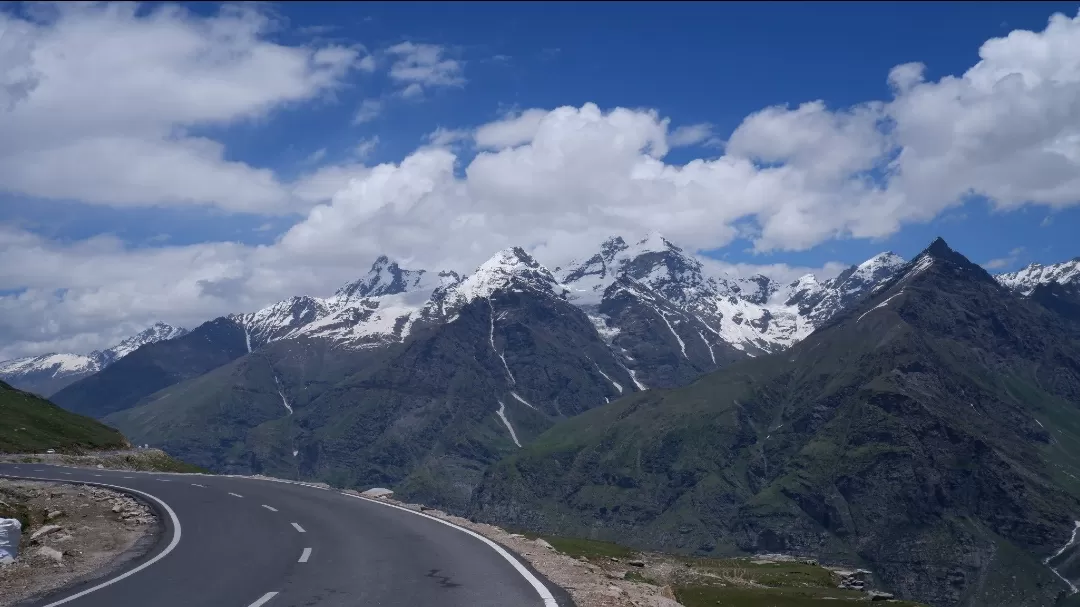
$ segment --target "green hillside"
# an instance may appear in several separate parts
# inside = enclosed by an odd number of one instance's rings
[[[66,411],[48,401],[30,393],[18,390],[0,380],[0,453],[32,453],[53,449],[60,453],[72,453],[90,450],[121,449],[130,445],[120,432],[90,418]]]
[[[1073,548],[1043,563],[1068,542],[1080,509],[1080,345],[1078,332],[1042,306],[1009,294],[986,273],[938,241],[899,277],[859,307],[785,352],[736,363],[685,388],[637,394],[562,422],[489,472],[473,503],[476,518],[512,527],[629,543],[635,547],[716,556],[777,551],[873,569],[876,583],[901,597],[941,607],[1042,607],[1061,604],[1071,588],[1053,571],[1076,581],[1080,568]]]

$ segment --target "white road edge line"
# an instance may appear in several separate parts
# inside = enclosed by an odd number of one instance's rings
[[[374,499],[348,494],[342,494],[384,506],[398,509],[412,514],[430,519],[463,532],[485,543],[499,554],[506,560],[532,585],[544,602],[544,607],[559,607],[552,593],[537,577],[501,546],[493,541],[471,530],[426,514]]]
[[[82,481],[86,484],[124,490],[132,492],[153,500],[162,506],[171,519],[174,531],[172,539],[163,551],[144,563],[114,578],[63,599],[43,606],[44,607],[55,607],[67,603],[120,581],[143,570],[162,559],[174,550],[181,538],[181,527],[180,522],[172,508],[165,502],[157,497],[145,492],[125,487],[97,482]],[[35,478],[30,480],[53,481],[57,479]]]
[[[312,550],[313,549],[309,547],[305,547],[298,561],[300,563],[307,563],[310,557]]]
[[[243,496],[239,494],[231,492],[228,493],[228,494],[235,497],[242,498]]]
[[[294,522],[290,524],[297,530],[297,531],[301,533],[305,533],[305,530],[297,523]]]
[[[260,607],[268,602],[276,596],[279,592],[267,592],[267,593],[250,605],[249,607]]]
[[[262,507],[273,512],[277,512],[278,510],[268,505],[263,504]]]

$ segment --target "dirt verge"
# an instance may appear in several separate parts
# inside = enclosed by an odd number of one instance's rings
[[[0,607],[10,607],[24,603],[71,584],[107,575],[150,550],[161,532],[159,520],[149,507],[128,495],[107,489],[86,485],[0,479],[0,517],[18,518],[23,524],[19,556],[12,564],[0,565]]]

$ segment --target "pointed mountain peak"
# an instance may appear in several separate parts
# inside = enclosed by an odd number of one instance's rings
[[[891,251],[887,251],[878,254],[858,265],[859,268],[885,265],[897,267],[907,262],[904,258]]]
[[[515,246],[501,250],[478,267],[475,272],[464,279],[454,289],[459,295],[467,300],[490,297],[497,290],[515,287],[519,287],[550,292],[554,292],[558,284],[552,273],[522,248]]]
[[[89,356],[97,360],[104,366],[129,354],[142,346],[167,340],[182,336],[188,333],[187,329],[173,326],[163,322],[156,323],[134,335],[128,337],[116,344],[104,350],[92,352]]]
[[[957,254],[954,250],[951,249],[943,238],[938,236],[923,252],[940,258],[946,259]]]
[[[638,241],[628,248],[630,253],[634,256],[651,252],[661,252],[674,251],[682,253],[682,249],[672,243],[657,231],[650,231],[645,237]]]
[[[958,269],[974,272],[981,276],[989,277],[988,273],[980,266],[970,261],[963,255],[950,248],[943,238],[938,237],[912,262],[916,264],[930,264],[934,262],[941,262]]]
[[[902,289],[918,277],[918,282],[944,280],[952,282],[957,278],[991,283],[998,287],[998,282],[982,267],[970,261],[963,255],[951,249],[943,239],[938,237],[922,252],[903,268],[896,272],[893,279],[879,284],[872,292],[875,296],[890,290]],[[939,288],[944,283],[936,283]]]
[[[521,247],[515,246],[501,250],[478,267],[473,276],[480,274],[504,274],[508,275],[544,267]]]
[[[403,293],[418,286],[427,271],[421,270],[403,270],[395,261],[391,261],[386,255],[380,255],[375,261],[365,277],[346,285],[337,291],[336,295],[347,300],[365,297],[373,297]]]

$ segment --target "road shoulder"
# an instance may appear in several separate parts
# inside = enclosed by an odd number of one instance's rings
[[[23,525],[19,556],[15,562],[0,566],[0,607],[30,604],[46,596],[109,576],[129,566],[151,552],[165,531],[157,515],[142,501],[122,492],[88,485],[3,478],[0,483],[0,516],[19,518]]]

